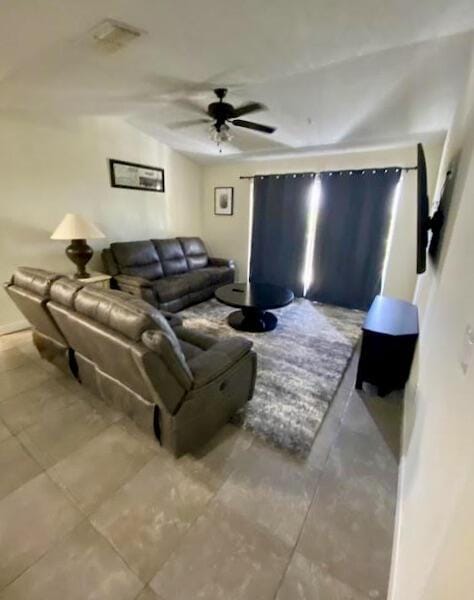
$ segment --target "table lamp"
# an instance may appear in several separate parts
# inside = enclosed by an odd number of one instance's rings
[[[106,237],[98,227],[81,216],[76,214],[68,213],[57,227],[51,236],[51,239],[60,240],[71,240],[70,244],[65,251],[68,258],[76,265],[77,270],[73,277],[80,279],[87,278],[91,276],[86,272],[85,267],[92,257],[93,253],[93,249],[87,244],[86,239],[96,239]]]

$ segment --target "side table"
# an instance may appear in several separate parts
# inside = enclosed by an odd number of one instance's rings
[[[362,389],[363,382],[368,382],[377,386],[379,395],[384,396],[393,390],[402,389],[405,385],[409,376],[418,336],[418,312],[416,306],[408,302],[379,295],[374,300],[362,327],[363,336],[355,388]]]
[[[98,272],[91,272],[90,277],[86,278],[81,278],[75,279],[84,285],[89,285],[105,289],[110,289],[111,276],[107,274]],[[74,279],[73,275],[68,274],[68,278]]]

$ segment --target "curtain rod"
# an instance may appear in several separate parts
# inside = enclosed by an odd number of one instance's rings
[[[253,179],[257,177],[262,177],[283,176],[290,175],[309,174],[318,175],[330,173],[342,173],[358,171],[375,171],[383,169],[386,170],[399,169],[402,171],[411,171],[419,169],[417,166],[413,166],[405,167],[398,166],[396,167],[380,167],[360,169],[337,169],[317,171],[312,171],[292,173],[283,173],[261,174],[240,176],[239,179]]]

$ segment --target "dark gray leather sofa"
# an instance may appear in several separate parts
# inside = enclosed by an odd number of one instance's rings
[[[56,274],[37,269],[19,268],[5,289],[33,326],[33,339],[43,358],[50,360],[72,373],[82,384],[97,394],[108,404],[124,412],[146,430],[153,431],[164,446],[177,456],[201,446],[252,396],[256,371],[256,355],[251,349],[252,343],[242,338],[231,338],[220,341],[187,329],[178,317],[170,314],[168,319],[158,310],[143,300],[123,292],[94,288]]]
[[[180,310],[187,306],[211,298],[218,287],[234,281],[235,268],[232,260],[209,257],[204,244],[199,237],[180,237],[178,238],[112,243],[110,248],[103,250],[102,256],[105,269],[113,278],[113,282],[116,288],[142,298],[158,308],[173,312]]]

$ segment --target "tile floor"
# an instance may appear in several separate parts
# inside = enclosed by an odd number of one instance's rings
[[[299,461],[265,445],[246,432],[228,425],[198,454],[174,460],[155,441],[37,357],[28,331],[0,337],[0,599],[60,600],[190,600],[195,598],[214,600],[381,600],[386,598],[395,512],[401,400],[397,395],[383,400],[352,391],[356,361],[352,362],[306,462]]]

